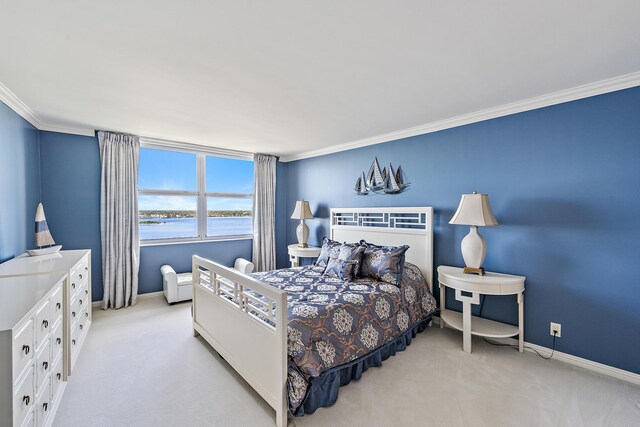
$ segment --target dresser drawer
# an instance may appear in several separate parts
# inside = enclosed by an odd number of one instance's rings
[[[59,321],[54,328],[51,335],[51,360],[56,360],[58,354],[62,351],[64,342],[63,341],[63,322]]]
[[[50,329],[53,325],[51,318],[51,305],[49,300],[47,300],[37,309],[35,317],[36,347],[39,348],[42,343],[47,340],[49,335]]]
[[[33,367],[30,366],[22,380],[16,388],[14,395],[14,425],[21,425],[24,421],[31,409],[35,406],[34,381],[33,375],[34,377]]]
[[[72,272],[70,277],[72,292],[80,288],[84,282],[88,281],[88,265],[87,260],[85,257]]]
[[[61,318],[63,311],[63,289],[61,285],[54,293],[50,299],[51,303],[51,323],[54,324]]]
[[[76,306],[77,307],[79,312],[83,311],[83,306],[87,303],[88,299],[87,284],[84,284],[82,289],[78,292],[75,298]]]
[[[35,343],[34,336],[33,319],[28,319],[18,330],[14,338],[13,351],[13,358],[14,362],[13,369],[13,374],[14,382],[17,381],[20,375],[29,362],[33,359],[35,352]]]
[[[51,368],[50,359],[50,350],[49,341],[42,344],[42,347],[37,356],[35,367],[36,390],[38,393],[43,383],[48,379]]]
[[[50,382],[47,380],[37,392],[37,401],[35,409],[36,415],[36,426],[44,426],[50,413],[52,409]]]
[[[63,358],[61,354],[56,360],[54,364],[53,368],[51,372],[51,385],[52,391],[51,389],[52,403],[56,400],[58,392],[64,380],[63,367]]]

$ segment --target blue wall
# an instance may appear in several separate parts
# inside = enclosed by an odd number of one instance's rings
[[[0,263],[22,253],[28,248],[34,248],[34,220],[36,208],[40,198],[39,138],[38,130],[0,101]]]
[[[92,249],[92,296],[94,300],[102,300],[101,246],[100,233],[100,185],[101,167],[97,140],[93,137],[82,136],[43,131],[40,134],[41,153],[42,198],[45,208],[49,227],[57,243],[63,245],[63,250],[78,249]]]
[[[378,206],[433,206],[435,210],[435,265],[463,265],[459,244],[469,228],[448,224],[462,194],[476,190],[489,195],[499,226],[481,228],[481,234],[487,239],[488,251],[485,267],[489,270],[527,276],[525,306],[525,337],[527,341],[550,347],[549,322],[560,322],[564,331],[557,344],[558,350],[640,374],[640,285],[636,268],[640,259],[640,87],[617,92],[438,132],[286,164],[286,212],[291,212],[298,198],[310,199],[316,219],[308,222],[311,230],[310,242],[317,245],[327,233],[330,207]],[[352,191],[358,174],[367,170],[375,155],[384,164],[402,165],[411,183],[410,189],[403,194],[358,196]],[[482,316],[517,323],[516,301],[510,297],[487,297]],[[286,220],[286,242],[295,242],[296,221]],[[286,245],[278,247],[280,267],[286,266]]]
[[[94,301],[101,300],[103,295],[100,232],[100,182],[101,168],[97,138],[42,131],[40,135],[42,176],[42,194],[49,226],[57,242],[63,245],[63,249],[77,249],[86,248],[92,250],[92,289]],[[171,264],[178,271],[187,271],[191,269],[191,255],[198,254],[231,266],[237,256],[251,259],[251,240],[216,242],[141,247],[140,259],[139,294],[162,290],[162,280],[159,269],[165,263]]]

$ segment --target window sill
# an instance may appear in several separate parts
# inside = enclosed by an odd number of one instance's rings
[[[223,236],[199,238],[185,238],[165,239],[143,240],[140,241],[140,247],[170,245],[183,244],[206,243],[226,241],[253,240],[253,235],[237,235],[235,236]]]

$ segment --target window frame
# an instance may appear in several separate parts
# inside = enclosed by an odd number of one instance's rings
[[[196,196],[196,204],[197,237],[182,237],[155,239],[139,239],[140,247],[173,244],[196,243],[236,240],[246,240],[253,239],[253,234],[228,235],[220,236],[207,236],[207,198],[211,197],[247,199],[253,199],[254,193],[240,193],[206,192],[206,160],[207,156],[253,161],[253,154],[239,151],[205,147],[197,145],[147,138],[140,138],[140,147],[151,149],[196,154],[196,191],[175,190],[138,189],[138,197],[147,195],[158,196]]]

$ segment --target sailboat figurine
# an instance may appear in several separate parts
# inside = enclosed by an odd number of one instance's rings
[[[369,192],[366,184],[366,180],[364,172],[362,172],[362,176],[357,179],[355,187],[355,190],[358,195],[365,195]]]
[[[27,250],[27,253],[31,256],[35,256],[51,254],[59,252],[62,247],[61,245],[55,245],[55,242],[52,237],[47,224],[42,203],[39,203],[36,211],[35,220],[35,242],[38,249]]]
[[[393,194],[398,193],[402,191],[401,187],[398,184],[396,180],[396,175],[391,164],[389,164],[389,168],[388,173],[385,177],[384,192],[387,194]]]
[[[367,185],[369,189],[374,190],[379,190],[383,189],[384,185],[384,177],[379,165],[378,161],[376,156],[371,166],[367,175]]]
[[[396,182],[400,188],[401,191],[405,190],[409,185],[409,184],[406,179],[406,177],[400,165],[399,165],[397,170],[396,171],[395,178]]]

